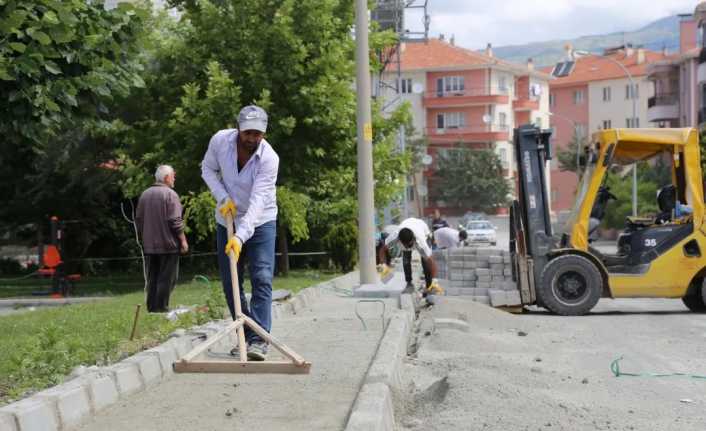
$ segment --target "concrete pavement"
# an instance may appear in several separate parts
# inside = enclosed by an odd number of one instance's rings
[[[138,430],[211,430],[234,429],[290,430],[327,430],[344,429],[357,396],[376,352],[383,333],[382,304],[385,304],[386,317],[392,316],[398,304],[398,299],[382,299],[378,302],[358,303],[358,299],[345,296],[345,292],[324,291],[318,299],[299,308],[296,314],[275,319],[273,326],[273,334],[313,364],[309,375],[175,374],[158,385],[142,392],[120,400],[116,405],[101,412],[78,429],[83,431]],[[356,314],[356,309],[365,322],[366,330]],[[225,354],[229,347],[224,345],[221,353]]]

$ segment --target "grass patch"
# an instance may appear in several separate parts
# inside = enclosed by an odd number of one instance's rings
[[[162,314],[149,314],[141,310],[135,340],[129,341],[136,304],[144,304],[144,295],[141,282],[132,285],[133,292],[121,294],[96,303],[44,308],[33,311],[0,316],[0,405],[25,397],[36,391],[61,383],[66,375],[77,365],[106,365],[158,344],[166,339],[169,333],[180,327],[189,327],[223,316],[225,304],[219,280],[212,280],[208,286],[205,282],[196,280],[177,285],[170,299],[170,307],[175,308],[179,305],[200,305],[198,312],[181,314],[177,321],[171,322]],[[337,274],[312,271],[293,271],[289,277],[276,277],[273,282],[273,289],[288,289],[294,293],[304,288],[332,278]],[[95,289],[94,294],[109,294],[111,290]],[[245,288],[249,291],[249,280]]]

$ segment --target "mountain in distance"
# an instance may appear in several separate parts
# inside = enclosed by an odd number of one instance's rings
[[[660,52],[664,47],[671,53],[678,52],[680,35],[679,28],[680,19],[678,15],[674,15],[657,20],[635,31],[610,33],[611,34],[584,36],[574,39],[556,40],[530,43],[522,45],[513,45],[497,47],[493,47],[494,56],[516,63],[524,64],[528,58],[532,58],[536,66],[544,66],[553,65],[565,58],[565,44],[570,43],[575,50],[582,50],[597,53],[602,53],[604,49],[621,45],[625,43],[631,43],[636,47],[641,47]]]

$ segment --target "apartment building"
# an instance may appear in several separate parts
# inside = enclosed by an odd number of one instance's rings
[[[698,44],[697,49],[699,53],[696,69],[696,81],[697,89],[696,94],[698,110],[697,119],[699,126],[702,130],[706,127],[706,2],[701,2],[695,7],[694,18],[698,27],[697,36]]]
[[[697,86],[697,75],[700,58],[699,37],[697,30],[697,23],[693,14],[680,15],[680,45],[679,52],[662,61],[658,61],[648,65],[647,72],[647,77],[653,85],[654,96],[648,100],[648,109],[647,113],[648,121],[657,124],[661,127],[696,127],[699,122],[699,92]]]
[[[665,52],[656,52],[627,45],[605,50],[602,55],[580,55],[568,46],[565,60],[552,67],[542,69],[555,77],[550,82],[549,108],[551,112],[550,124],[555,130],[553,137],[554,152],[568,148],[573,139],[583,143],[594,132],[601,129],[621,127],[655,127],[659,125],[647,119],[648,102],[654,95],[654,86],[647,76],[648,65],[670,58]],[[552,183],[550,189],[551,207],[554,212],[570,210],[573,203],[578,178],[575,172],[560,171],[556,157],[551,163]]]
[[[549,74],[534,69],[531,61],[524,65],[513,64],[494,57],[490,46],[483,52],[476,52],[455,45],[453,41],[440,38],[421,42],[400,44],[400,68],[388,68],[381,78],[388,82],[400,81],[379,95],[386,99],[411,102],[415,130],[418,136],[427,139],[428,164],[423,171],[415,174],[415,189],[429,192],[415,194],[423,200],[419,205],[411,205],[422,210],[423,215],[427,215],[437,208],[446,214],[460,214],[474,208],[471,201],[465,208],[453,208],[433,194],[432,182],[439,155],[458,146],[470,149],[491,149],[497,153],[503,165],[505,177],[514,182],[515,173],[512,144],[513,127],[530,122],[545,127],[549,127]]]

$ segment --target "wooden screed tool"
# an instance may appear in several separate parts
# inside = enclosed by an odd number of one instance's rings
[[[174,363],[174,371],[180,373],[268,373],[291,374],[309,374],[311,364],[265,330],[252,319],[244,314],[241,306],[237,267],[237,258],[233,250],[227,250],[229,260],[236,319],[225,328],[197,346],[178,361]],[[244,331],[246,326],[255,332],[266,342],[275,348],[289,360],[283,361],[247,361],[245,336]],[[230,335],[232,331],[236,331],[239,354],[239,358],[211,360],[204,357],[210,347]],[[225,215],[228,239],[234,238],[234,228],[233,219],[236,212],[234,204],[231,209]]]

